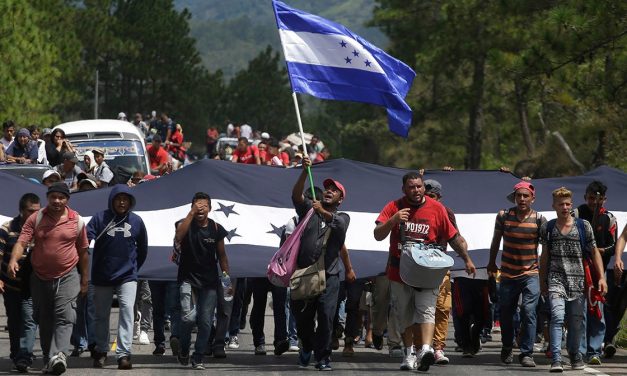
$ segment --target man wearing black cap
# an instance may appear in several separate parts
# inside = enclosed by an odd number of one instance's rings
[[[76,319],[76,299],[79,292],[83,295],[87,293],[89,277],[88,273],[89,259],[87,251],[89,245],[83,220],[78,213],[67,206],[70,195],[68,187],[63,183],[55,183],[48,188],[47,195],[48,204],[45,208],[31,215],[25,222],[18,240],[13,249],[7,272],[10,278],[14,278],[20,269],[18,261],[22,256],[26,247],[34,241],[34,245],[30,253],[33,272],[30,281],[34,312],[33,316],[39,325],[44,364],[44,373],[60,375],[67,369],[66,356],[69,350],[73,324]]]
[[[74,191],[77,189],[78,181],[78,175],[83,171],[77,166],[78,160],[73,152],[64,152],[62,161],[63,160],[62,164],[55,166],[55,169],[59,174],[66,185],[70,191]]]
[[[309,210],[313,208],[314,214],[306,225],[301,238],[301,244],[297,262],[299,268],[304,268],[316,263],[324,251],[324,262],[326,274],[326,288],[322,295],[306,300],[291,300],[291,306],[292,312],[296,319],[298,335],[302,343],[302,348],[299,353],[299,365],[302,369],[309,365],[313,350],[316,363],[316,367],[320,370],[332,370],[330,361],[333,324],[336,308],[339,289],[339,257],[341,248],[344,243],[350,220],[348,214],[336,212],[338,207],[346,197],[346,191],[343,185],[336,180],[326,179],[323,184],[325,190],[320,201],[307,199],[303,195],[307,173],[311,165],[310,159],[306,157],[303,160],[303,169],[292,191],[292,200],[299,217],[304,218]],[[314,332],[317,317],[317,328]]]
[[[6,150],[6,154],[7,162],[11,163],[28,164],[36,164],[38,156],[38,147],[36,142],[30,139],[30,133],[27,128],[22,128],[17,133],[16,138]]]

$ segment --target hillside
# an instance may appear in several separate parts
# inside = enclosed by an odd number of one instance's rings
[[[192,14],[191,33],[197,42],[197,47],[206,66],[212,71],[219,69],[223,71],[226,78],[230,78],[268,45],[279,51],[280,45],[270,0],[175,0],[178,9],[187,8]],[[375,0],[320,0],[314,1],[288,0],[289,5],[324,17],[343,24],[358,34],[384,49],[387,39],[379,29],[364,26],[371,18]]]

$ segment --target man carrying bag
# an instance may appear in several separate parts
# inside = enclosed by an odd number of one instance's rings
[[[346,192],[342,184],[332,179],[326,179],[323,184],[325,190],[320,201],[307,199],[303,195],[305,183],[311,163],[308,158],[304,158],[302,171],[293,189],[292,199],[298,215],[303,218],[310,208],[314,208],[314,213],[302,233],[301,244],[297,262],[299,270],[295,272],[290,283],[292,287],[292,294],[291,309],[296,319],[298,335],[303,345],[299,353],[299,366],[304,369],[309,365],[313,351],[316,362],[316,368],[320,370],[331,370],[330,361],[333,325],[339,289],[339,275],[340,269],[339,260],[341,247],[344,243],[350,220],[348,214],[336,212],[338,207],[346,196]]]

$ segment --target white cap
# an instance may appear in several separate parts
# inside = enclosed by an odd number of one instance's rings
[[[55,170],[46,170],[43,175],[42,180],[42,181],[48,178],[53,175],[57,175],[61,180],[61,175]]]
[[[269,133],[265,132],[264,131],[261,135],[261,138],[264,139],[269,139],[270,137]]]
[[[117,119],[119,120],[124,119],[126,119],[127,118],[125,113],[124,112],[120,112],[118,115]]]

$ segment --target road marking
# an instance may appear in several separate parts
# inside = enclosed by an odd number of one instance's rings
[[[585,367],[584,370],[585,372],[599,376],[611,376],[602,372],[595,369],[589,367]]]

